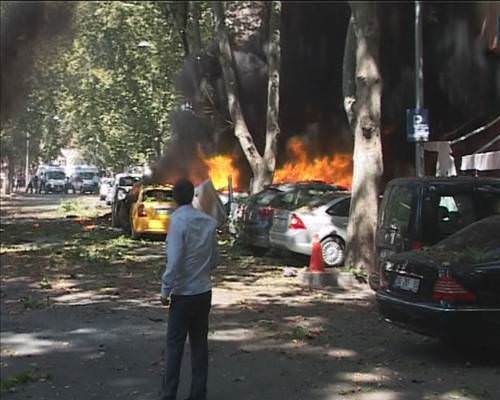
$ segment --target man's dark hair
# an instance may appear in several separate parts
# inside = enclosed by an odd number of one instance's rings
[[[177,204],[180,206],[188,204],[191,204],[194,194],[194,187],[192,182],[188,179],[182,178],[175,183],[173,190],[173,197]]]

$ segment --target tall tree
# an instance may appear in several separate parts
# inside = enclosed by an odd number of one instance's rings
[[[375,260],[375,238],[378,210],[378,195],[383,169],[380,122],[381,110],[382,80],[379,67],[379,25],[377,15],[377,7],[375,2],[350,2],[352,14],[347,35],[344,59],[344,103],[354,136],[354,149],[353,160],[354,164],[351,207],[347,235],[347,247],[346,264],[368,271],[371,287],[377,287],[377,276]]]
[[[233,52],[228,31],[225,22],[225,15],[223,2],[212,2],[213,6],[219,51],[219,59],[222,69],[229,110],[234,129],[234,133],[250,166],[253,176],[251,188],[252,193],[259,191],[267,184],[272,182],[275,164],[277,138],[279,134],[278,116],[279,112],[280,29],[281,2],[271,2],[272,11],[270,17],[271,31],[271,38],[268,45],[268,71],[269,75],[268,92],[268,103],[266,137],[266,142],[263,156],[259,153],[245,119],[241,105]],[[247,5],[240,3],[240,8],[236,7],[231,11],[233,24],[240,24],[245,28],[236,30],[234,41],[246,41],[255,27],[255,13],[245,12],[245,7],[252,7],[252,3]],[[249,21],[242,21],[247,17]]]

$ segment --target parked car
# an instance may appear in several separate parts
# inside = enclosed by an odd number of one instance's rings
[[[383,263],[380,288],[377,292],[377,300],[383,315],[391,321],[418,332],[452,341],[485,342],[490,340],[498,342],[500,332],[500,214],[480,220],[472,224],[425,250],[405,252],[389,256]]]
[[[63,168],[56,166],[40,166],[36,174],[38,177],[39,184],[38,185],[38,192],[52,193],[56,192],[61,193],[66,192],[66,175]]]
[[[281,185],[271,185],[260,192],[249,197],[243,210],[243,215],[241,219],[241,225],[239,229],[239,240],[244,244],[252,248],[257,252],[265,252],[270,247],[269,238],[269,232],[272,222],[273,209],[269,206],[271,201],[286,188]]]
[[[271,246],[288,250],[300,254],[311,255],[313,238],[316,234],[320,240],[323,258],[327,266],[338,266],[343,264],[351,196],[348,192],[335,192],[328,192],[322,196],[314,199],[303,206],[294,210],[295,206],[275,210],[272,225],[269,234]]]
[[[73,193],[78,193],[82,194],[87,193],[97,194],[99,189],[99,169],[94,166],[88,166],[76,166],[71,169],[71,173],[69,176],[69,184],[71,189]]]
[[[135,175],[125,173],[116,175],[114,185],[110,191],[112,211],[112,227],[121,227],[127,230],[131,227],[127,226],[122,225],[128,225],[129,220],[130,200],[127,195],[134,185],[140,181],[142,177],[139,175]]]
[[[443,178],[433,177],[395,179],[387,185],[380,208],[376,240],[379,269],[387,257],[393,254],[432,245],[474,222],[487,216],[495,214],[500,206],[500,179],[483,177],[462,177]],[[375,290],[378,286],[379,274],[374,274],[370,279],[370,284]]]
[[[166,235],[170,224],[170,217],[176,206],[173,196],[171,185],[141,185],[136,201],[131,204],[130,211],[130,228],[132,238],[137,238],[144,234],[159,234]]]
[[[108,194],[111,190],[113,186],[114,182],[113,178],[104,177],[100,179],[99,190],[99,196],[100,200],[105,200]]]
[[[248,200],[243,221],[243,225],[241,235],[241,241],[259,251],[265,251],[270,248],[269,231],[271,229],[274,212],[278,208],[291,209],[298,208],[305,204],[314,198],[321,196],[326,193],[345,189],[346,188],[315,181],[271,185],[260,192],[251,196]]]

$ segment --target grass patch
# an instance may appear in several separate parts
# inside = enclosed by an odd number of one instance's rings
[[[0,385],[0,392],[3,393],[11,391],[18,386],[24,385],[38,381],[45,381],[51,379],[50,374],[40,374],[32,370],[28,370],[16,374],[8,378],[1,380]]]
[[[23,305],[24,309],[28,310],[41,309],[49,306],[50,305],[49,298],[45,300],[36,299],[30,296],[24,296],[19,299],[19,302]]]
[[[63,201],[60,205],[57,211],[59,216],[64,217],[70,216],[83,217],[97,217],[101,212],[95,205],[91,204],[86,204],[81,198],[80,201],[71,200]]]
[[[63,257],[69,261],[74,262],[83,262],[89,264],[98,264],[108,266],[112,263],[118,261],[133,261],[134,257],[129,254],[130,251],[136,249],[145,245],[146,243],[142,241],[133,240],[126,236],[122,235],[114,238],[96,237],[86,237],[75,241],[71,244],[66,244]]]

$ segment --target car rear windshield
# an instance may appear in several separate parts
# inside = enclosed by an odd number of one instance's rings
[[[269,189],[257,194],[250,199],[248,203],[250,207],[251,206],[265,207],[269,205],[272,200],[276,198],[280,193],[283,193],[281,191],[274,189]]]
[[[47,179],[51,179],[58,180],[65,179],[65,173],[60,171],[50,171],[46,173]]]
[[[346,196],[344,195],[346,194],[333,193],[329,192],[319,197],[312,199],[307,205],[308,207],[313,208],[321,207],[321,206],[325,205],[335,199]]]
[[[130,177],[123,177],[119,179],[119,186],[132,186],[140,179],[137,177],[132,177],[128,176]]]
[[[147,202],[150,201],[158,201],[163,202],[170,201],[174,201],[173,197],[172,190],[168,190],[156,189],[154,190],[148,190],[143,192],[143,201]]]
[[[426,237],[426,242],[434,243],[447,237],[461,229],[477,221],[492,215],[500,215],[500,185],[496,186],[492,185],[482,185],[474,188],[437,187],[425,197],[423,207],[423,217],[424,237]]]
[[[273,207],[290,210],[296,209],[302,207],[306,205],[315,199],[321,198],[326,195],[335,192],[335,189],[329,188],[302,188],[295,191],[283,194],[276,198],[271,204]]]

